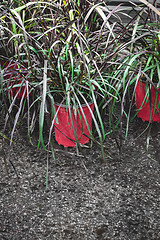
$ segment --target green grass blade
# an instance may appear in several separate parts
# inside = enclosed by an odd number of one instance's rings
[[[44,118],[44,114],[46,101],[47,83],[47,60],[44,60],[44,70],[43,81],[43,85],[42,100],[40,108],[39,123],[39,140],[37,150],[39,149],[40,143],[41,143],[44,149],[46,149],[45,144],[44,146],[43,133]]]

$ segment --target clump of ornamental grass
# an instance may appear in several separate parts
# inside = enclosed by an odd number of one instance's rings
[[[125,55],[122,55],[121,60],[117,62],[114,73],[113,73],[116,78],[118,76],[122,78],[121,84],[122,88],[121,115],[118,121],[120,122],[120,131],[122,136],[122,123],[124,118],[126,118],[126,130],[125,139],[127,139],[128,132],[130,119],[133,120],[137,116],[138,110],[131,118],[131,110],[134,103],[134,98],[137,85],[139,81],[146,82],[146,94],[142,103],[142,104],[146,101],[151,101],[151,91],[150,93],[151,86],[156,90],[157,98],[159,93],[160,79],[160,31],[159,33],[160,25],[160,13],[156,7],[156,0],[153,5],[149,4],[145,1],[141,1],[146,5],[135,5],[133,9],[136,13],[135,15],[136,19],[136,23],[130,30],[132,34],[130,39],[129,48]],[[138,8],[138,12],[134,8]],[[156,101],[154,107],[156,109]],[[150,125],[149,122],[147,129]],[[122,146],[122,140],[121,143]]]
[[[31,142],[30,135],[34,128],[36,122],[39,121],[39,131],[38,148],[41,144],[46,150],[50,149],[54,123],[56,116],[53,120],[54,103],[58,101],[60,105],[65,104],[70,109],[82,109],[83,104],[89,107],[90,102],[94,103],[95,109],[92,115],[95,132],[89,129],[91,141],[96,143],[101,147],[103,158],[105,157],[103,143],[108,133],[112,132],[119,125],[119,121],[115,121],[114,113],[116,108],[116,104],[121,101],[121,92],[124,85],[121,80],[119,71],[115,68],[122,65],[122,55],[126,53],[129,48],[130,40],[133,34],[130,30],[134,25],[136,19],[130,19],[128,24],[125,27],[119,17],[119,5],[111,11],[105,3],[87,2],[72,1],[24,2],[20,1],[18,6],[11,6],[3,15],[1,19],[1,28],[4,33],[2,40],[4,53],[0,57],[3,62],[3,98],[10,102],[6,104],[7,115],[6,113],[5,124],[12,118],[13,123],[13,127],[11,135],[12,140],[19,118],[22,114],[27,116],[28,135]],[[44,133],[45,115],[49,115],[49,140],[45,144],[43,138]],[[102,109],[109,108],[109,121],[110,129],[106,131],[102,113]],[[15,115],[11,114],[15,103],[18,109]],[[7,68],[10,63],[15,63],[19,67]],[[18,88],[15,95],[10,94],[13,88]],[[19,93],[22,93],[22,98],[18,99]],[[77,138],[76,142],[79,147],[81,147]],[[6,73],[10,70],[11,74]],[[5,51],[9,48],[9,52]],[[17,79],[21,77],[20,81]]]

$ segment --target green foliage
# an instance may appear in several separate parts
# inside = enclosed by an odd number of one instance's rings
[[[114,47],[112,43],[118,39],[114,32],[114,25],[109,22],[108,10],[107,6],[103,3],[94,4],[94,1],[89,2],[85,1],[81,2],[73,1],[53,1],[40,1],[28,2],[18,1],[5,11],[1,18],[1,27],[4,33],[4,37],[1,42],[3,42],[3,49],[5,52],[1,58],[6,61],[12,58],[12,61],[18,62],[20,66],[24,67],[24,62],[26,62],[25,67],[28,72],[25,81],[29,80],[29,85],[34,95],[34,102],[29,102],[30,96],[27,92],[28,117],[30,115],[30,111],[37,102],[39,106],[37,109],[39,117],[39,144],[42,143],[43,147],[46,148],[43,141],[43,130],[45,111],[50,107],[50,100],[54,101],[65,102],[67,106],[71,106],[73,109],[79,107],[82,111],[82,104],[89,106],[89,102],[94,102],[95,108],[95,113],[92,113],[94,124],[102,146],[102,143],[105,138],[105,131],[97,99],[101,98],[107,102],[107,99],[118,98],[118,92],[110,79],[105,72],[110,61],[115,58],[117,53],[114,55],[109,53]],[[13,82],[12,87],[17,87],[15,78],[11,77],[5,81]],[[15,120],[14,129],[18,120],[22,107],[22,103]],[[16,100],[16,95],[11,103],[11,110]],[[94,136],[89,128],[92,140],[94,140]],[[30,121],[33,122],[35,111],[33,111],[33,115]],[[5,51],[7,45],[10,52]],[[44,70],[44,61],[47,63]],[[44,71],[47,73],[44,78]],[[112,70],[112,65],[108,70]],[[4,73],[7,67],[4,67]],[[15,72],[19,72],[18,68]],[[19,83],[19,87],[23,86]],[[16,70],[12,69],[13,73]],[[31,124],[28,124],[29,129]]]
[[[100,2],[94,1],[60,0],[48,1],[19,1],[5,1],[1,8],[0,27],[0,47],[2,54],[0,54],[0,60],[4,61],[3,72],[4,78],[2,83],[3,89],[7,94],[7,102],[9,100],[9,115],[12,111],[13,107],[17,101],[18,92],[15,96],[10,96],[9,91],[18,86],[20,93],[24,86],[28,96],[22,100],[18,106],[17,114],[14,120],[14,130],[21,112],[24,112],[25,104],[27,105],[28,126],[28,136],[32,131],[37,118],[39,118],[39,139],[38,148],[41,144],[46,149],[47,147],[43,141],[45,118],[45,114],[50,114],[50,129],[48,146],[49,146],[54,123],[57,119],[53,119],[53,112],[55,113],[54,103],[64,104],[69,108],[69,112],[73,109],[80,109],[86,122],[92,141],[99,142],[104,157],[103,143],[108,133],[113,131],[122,125],[122,116],[125,115],[128,123],[130,118],[125,109],[125,100],[131,85],[142,75],[146,77],[147,81],[152,82],[155,73],[158,75],[157,82],[159,87],[160,73],[159,63],[160,55],[160,42],[159,21],[156,22],[152,21],[150,12],[146,19],[144,19],[146,12],[140,5],[141,11],[137,13],[135,5],[132,9],[138,14],[125,25],[121,22],[119,5],[110,11],[104,1]],[[91,112],[97,135],[94,135],[89,127],[82,110],[83,103],[89,108],[90,102],[94,102],[95,110]],[[109,119],[110,129],[106,132],[102,115],[102,110],[109,107]],[[120,118],[115,120],[114,114],[121,103],[121,111]],[[18,64],[18,68],[7,69],[7,63],[13,63]],[[19,77],[25,68],[22,82],[18,82]],[[80,145],[75,132],[74,130],[77,145]],[[7,75],[8,69],[13,73]],[[7,115],[6,122],[10,116]],[[130,101],[133,103],[133,96]]]
[[[151,97],[150,94],[151,85],[157,90],[157,96],[160,85],[160,40],[159,35],[160,23],[159,12],[153,5],[149,4],[147,9],[144,5],[139,7],[139,12],[135,16],[136,24],[130,28],[132,35],[129,42],[130,49],[126,50],[126,54],[122,55],[121,59],[117,61],[117,66],[115,70],[115,77],[119,75],[122,80],[120,85],[122,90],[121,113],[120,119],[121,133],[122,131],[122,125],[123,117],[125,116],[127,124],[126,125],[126,139],[128,134],[130,118],[131,110],[134,100],[134,96],[136,88],[138,81],[146,82],[146,95],[144,101],[145,102],[147,98],[150,102]],[[135,115],[131,117],[134,119],[138,112],[138,110]],[[130,98],[128,94],[131,90]],[[154,104],[154,112],[156,107]],[[145,3],[147,1],[141,1]],[[126,104],[128,106],[125,108]],[[156,0],[155,5],[156,7]]]

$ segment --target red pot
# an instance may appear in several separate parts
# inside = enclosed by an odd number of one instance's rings
[[[61,106],[59,109],[59,105],[55,105],[56,112],[58,110],[57,116],[58,118],[58,123],[54,122],[55,128],[55,138],[58,143],[59,144],[64,146],[65,147],[75,147],[76,145],[77,144],[73,141],[76,141],[74,134],[73,128],[72,127],[71,120],[69,112],[69,110],[67,110],[65,106]],[[76,118],[73,112],[73,109],[71,109],[71,115],[73,120],[74,128],[76,132],[77,136],[78,139],[81,144],[85,144],[89,142],[89,138],[83,135],[81,130],[83,129],[83,133],[88,136],[90,136],[89,132],[82,113],[80,109],[79,110],[79,111],[81,115],[81,120],[77,111]],[[90,129],[91,129],[92,121],[92,116],[88,107],[86,106],[81,107],[83,108],[84,113]],[[94,103],[92,103],[89,105],[93,113],[94,107]],[[82,120],[82,124],[81,122]]]
[[[15,71],[20,68],[18,66],[15,62],[9,63],[8,62],[4,64],[4,79],[10,82],[8,87],[13,85],[15,84],[19,84],[20,86],[23,80],[23,75],[27,75],[26,74],[24,66],[21,71]],[[15,96],[21,87],[21,89],[19,93],[18,92],[17,99],[18,99],[22,98],[24,91],[25,91],[24,99],[25,98],[27,97],[27,90],[24,89],[26,89],[25,81],[24,80],[23,86],[15,87],[11,87],[11,90],[8,91],[11,96]],[[30,91],[30,86],[29,89]],[[24,73],[23,71],[24,69]]]
[[[144,102],[142,106],[142,103],[145,97],[146,93],[146,84],[140,81],[139,81],[136,87],[136,105],[138,112],[138,117],[140,117],[143,121],[156,122],[160,122],[160,112],[159,103],[160,105],[159,99],[159,95],[153,87],[152,85],[151,88],[151,112],[150,109],[150,95]],[[156,104],[155,101],[156,97],[157,99]]]

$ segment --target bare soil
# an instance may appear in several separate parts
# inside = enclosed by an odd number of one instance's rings
[[[15,134],[14,141],[11,151],[11,161],[14,165],[19,178],[18,180],[12,165],[8,160],[9,146],[9,142],[0,135],[0,235],[0,239],[5,240],[46,240],[114,240],[160,240],[160,133],[160,125],[156,123],[153,124],[150,134],[150,143],[148,153],[146,151],[147,130],[142,136],[138,136],[148,125],[137,118],[131,125],[127,141],[123,145],[121,157],[113,136],[108,136],[104,144],[107,153],[107,150],[111,157],[106,157],[105,163],[102,159],[100,149],[96,146],[89,148],[83,148],[83,152],[78,153],[82,156],[77,156],[75,149],[65,149],[55,144],[55,161],[49,153],[48,172],[48,187],[46,191],[47,153],[42,149],[36,151],[37,137],[36,133],[32,136],[33,146],[28,142],[26,130],[21,127],[20,136]],[[1,123],[0,133],[3,127]]]

